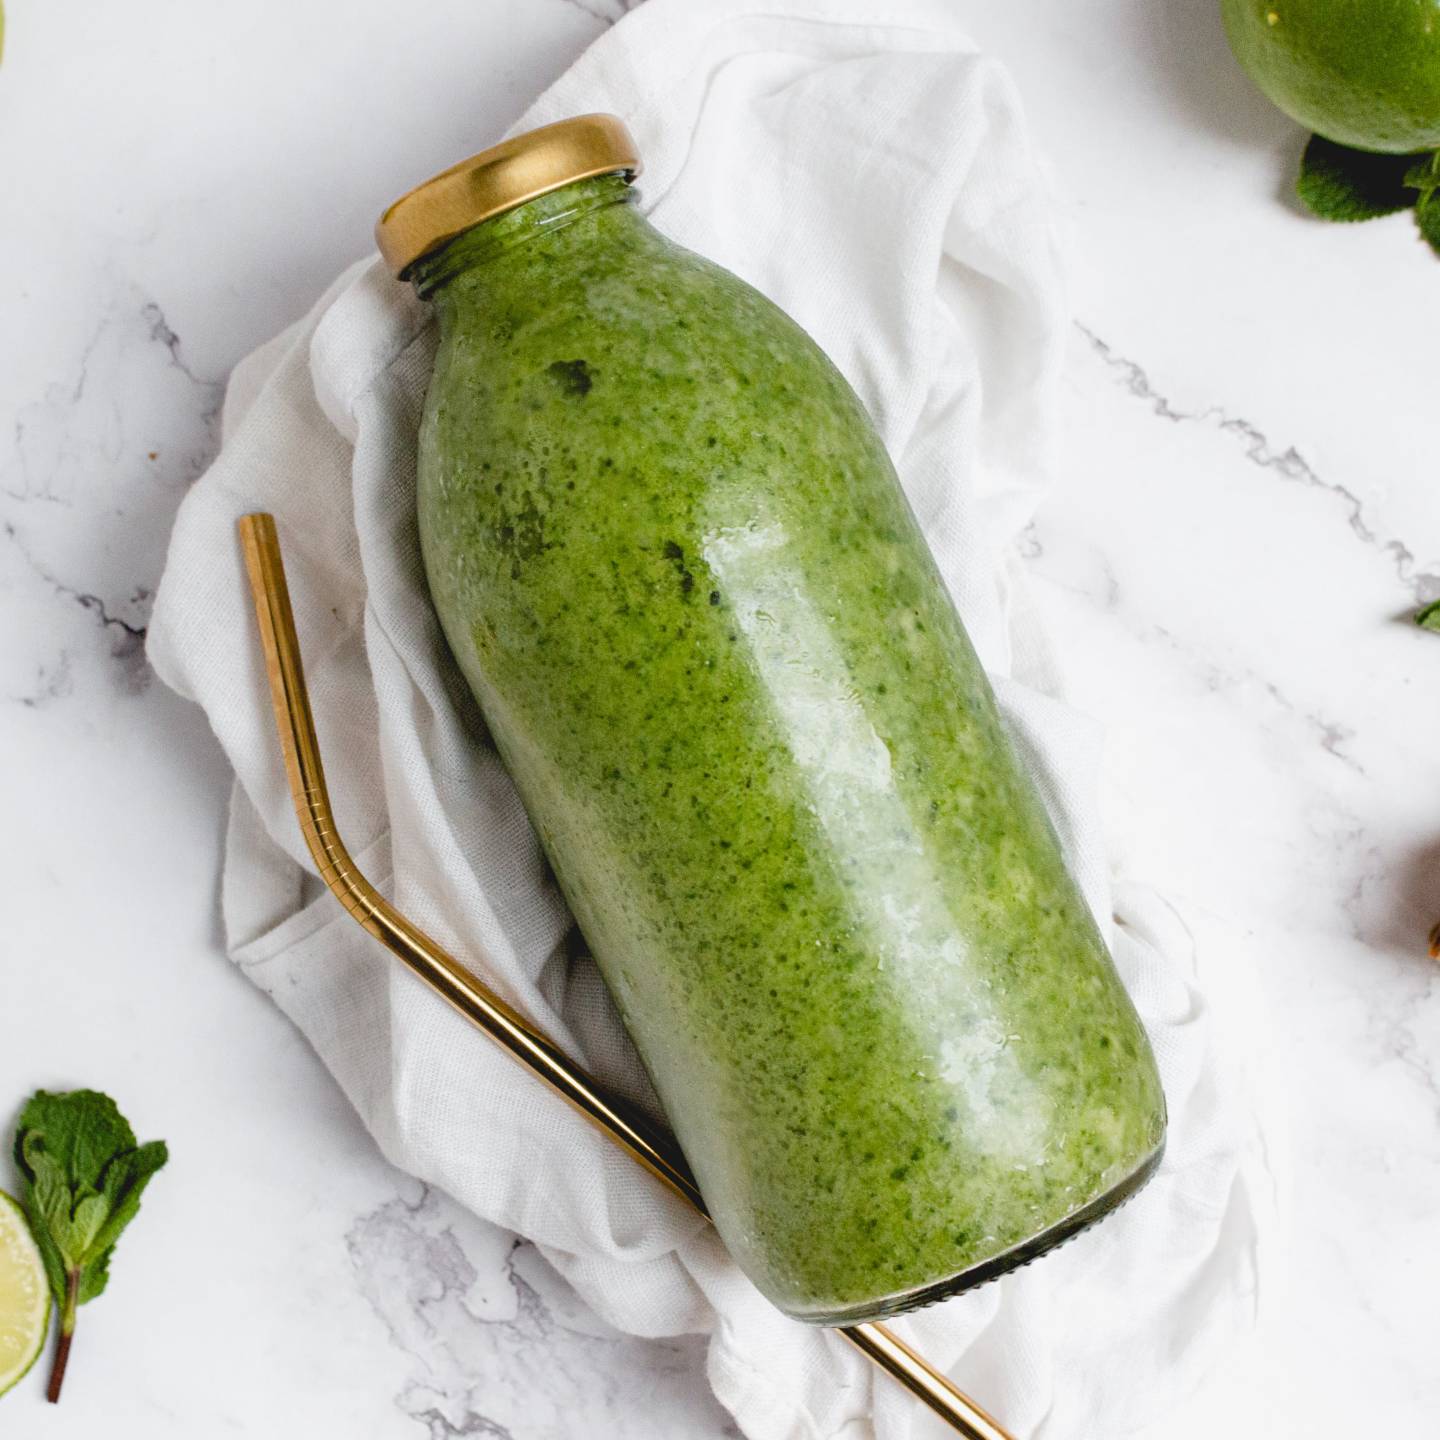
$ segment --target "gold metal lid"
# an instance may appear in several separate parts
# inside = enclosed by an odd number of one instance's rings
[[[623,122],[614,115],[599,113],[574,117],[515,136],[434,176],[391,204],[377,222],[375,234],[382,256],[395,274],[402,275],[417,259],[473,225],[575,181],[607,173],[638,174],[642,166],[636,145]]]

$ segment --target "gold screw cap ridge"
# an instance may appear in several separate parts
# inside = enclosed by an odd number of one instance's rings
[[[471,157],[430,178],[391,204],[376,223],[375,237],[383,259],[399,277],[422,256],[472,226],[565,185],[601,174],[621,172],[633,177],[641,172],[641,162],[635,142],[619,116],[596,113],[578,116],[525,132]]]

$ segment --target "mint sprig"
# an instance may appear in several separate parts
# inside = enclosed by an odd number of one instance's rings
[[[1440,151],[1396,155],[1373,153],[1344,146],[1313,134],[1303,154],[1296,189],[1300,199],[1312,213],[1324,220],[1347,223],[1369,220],[1413,208],[1422,237],[1440,254]]]
[[[99,1295],[106,1286],[111,1255],[118,1238],[139,1210],[141,1195],[150,1179],[168,1160],[168,1149],[161,1140],[139,1145],[132,1129],[111,1098],[93,1090],[62,1093],[37,1092],[22,1109],[14,1143],[14,1157],[22,1179],[22,1200],[45,1265],[50,1287],[60,1313],[60,1333],[47,1396],[53,1404],[59,1399],[71,1346],[78,1307]]]

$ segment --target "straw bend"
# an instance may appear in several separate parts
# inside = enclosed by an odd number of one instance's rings
[[[357,868],[336,829],[306,687],[275,521],[269,513],[243,515],[238,524],[285,769],[301,830],[323,881],[353,918],[470,1021],[495,1040],[698,1212],[707,1214],[702,1197],[674,1137],[655,1128],[618,1098],[610,1095],[555,1044],[385,900]],[[1015,1440],[996,1421],[884,1325],[863,1323],[838,1332],[967,1440]]]

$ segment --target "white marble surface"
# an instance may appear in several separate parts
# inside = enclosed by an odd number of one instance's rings
[[[111,1295],[84,1312],[65,1404],[50,1411],[33,1381],[2,1402],[0,1432],[21,1437],[259,1435],[435,1440],[457,1435],[691,1440],[734,1433],[707,1394],[699,1344],[653,1345],[607,1335],[533,1254],[386,1166],[305,1044],[219,954],[216,885],[226,775],[201,716],[149,680],[142,638],[173,509],[214,448],[216,408],[231,364],[303,310],[337,269],[366,250],[374,212],[415,179],[488,141],[623,8],[618,0],[432,0],[424,5],[138,0],[11,0],[0,92],[0,596],[0,815],[0,1119],[32,1087],[100,1083],[175,1154],[118,1257]],[[1078,699],[1110,726],[1110,808],[1130,866],[1172,896],[1194,929],[1222,1018],[1263,1057],[1254,1077],[1279,1119],[1285,1273],[1268,1287],[1265,1323],[1204,1390],[1143,1440],[1429,1434],[1440,1411],[1440,970],[1423,956],[1425,928],[1440,912],[1440,641],[1404,624],[1416,602],[1440,593],[1440,410],[1435,399],[1440,270],[1399,219],[1349,229],[1308,223],[1282,197],[1302,137],[1249,89],[1226,55],[1213,0],[1046,0],[1007,8],[960,0],[983,44],[1011,65],[1056,175],[1077,268],[1066,476],[1031,533],[1028,555]]]

